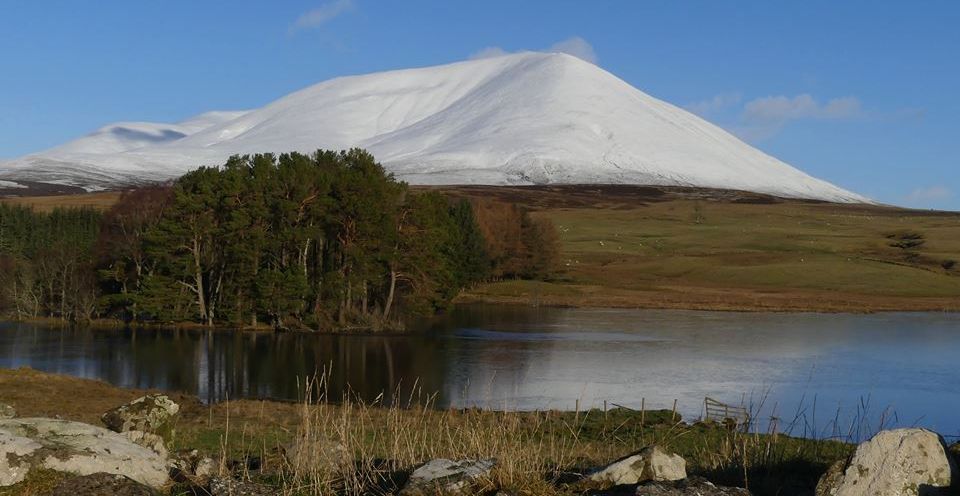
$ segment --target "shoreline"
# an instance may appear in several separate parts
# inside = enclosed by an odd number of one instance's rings
[[[232,475],[275,489],[277,494],[288,494],[291,481],[298,488],[296,477],[332,479],[324,466],[306,466],[306,472],[285,472],[284,450],[306,434],[310,443],[319,442],[353,454],[361,467],[374,462],[402,472],[431,459],[496,459],[509,462],[492,475],[494,482],[514,494],[531,494],[571,496],[583,493],[561,481],[564,474],[581,474],[591,467],[602,466],[647,446],[658,445],[687,459],[687,473],[721,485],[743,487],[748,484],[757,496],[784,494],[783,489],[801,487],[812,489],[829,465],[853,452],[854,443],[791,437],[788,433],[746,433],[720,423],[686,422],[669,410],[634,411],[620,408],[571,412],[551,411],[511,412],[474,409],[434,409],[419,403],[399,407],[381,404],[232,400],[205,406],[193,395],[162,392],[181,406],[167,449],[172,453],[195,452],[218,461],[222,471],[238,467]],[[101,413],[155,391],[117,388],[104,382],[24,369],[0,369],[0,398],[15,409],[18,418],[57,418],[100,426]],[[249,471],[252,462],[259,468]]]
[[[635,482],[591,485],[592,475],[650,450],[659,450],[684,467],[680,478],[709,489],[730,488],[757,496],[796,496],[820,493],[821,486],[835,484],[832,474],[844,472],[881,434],[887,439],[920,438],[943,445],[941,462],[952,464],[960,451],[960,444],[951,445],[935,433],[921,429],[886,430],[868,433],[869,442],[793,437],[792,431],[741,429],[735,420],[684,420],[670,410],[594,409],[574,412],[546,411],[516,412],[473,409],[432,409],[427,402],[396,406],[350,402],[335,404],[323,400],[294,403],[237,399],[211,405],[201,405],[193,395],[160,392],[162,404],[176,403],[171,418],[153,437],[119,436],[161,456],[171,477],[154,486],[153,495],[207,494],[220,481],[257,491],[248,494],[395,494],[410,483],[416,470],[436,462],[460,464],[490,459],[491,466],[471,494],[494,494],[495,490],[518,495],[565,496],[631,494],[645,494]],[[71,432],[104,430],[101,415],[156,391],[117,388],[100,381],[20,369],[0,369],[0,392],[8,422],[29,426],[70,423]],[[0,495],[29,494],[48,495],[75,478],[64,471],[31,468],[20,481],[0,488]],[[75,447],[85,454],[83,444]]]
[[[547,295],[525,294],[506,295],[467,291],[459,295],[454,301],[454,305],[494,305],[564,309],[672,310],[679,311],[757,314],[787,314],[860,315],[906,313],[935,313],[960,314],[960,298],[931,302],[929,298],[906,298],[907,302],[899,305],[884,301],[879,303],[858,305],[842,300],[795,300],[788,306],[737,301],[686,301],[682,299],[664,299],[662,293],[651,296],[649,292],[615,290],[603,287],[614,294],[603,295]],[[130,322],[103,318],[80,322],[71,322],[52,317],[35,317],[19,319],[9,315],[0,317],[0,321],[12,323],[42,325],[54,327],[102,329],[142,329],[180,331],[240,332],[262,334],[281,333],[338,336],[374,336],[383,337],[412,335],[422,332],[405,328],[377,330],[370,328],[334,329],[326,330],[298,329],[278,329],[268,326],[235,326],[228,324],[209,326],[195,322],[162,323],[156,322]],[[425,318],[429,320],[442,318],[444,313]],[[551,284],[535,281],[519,281],[532,284]],[[818,305],[808,304],[807,301],[821,301]],[[560,285],[571,289],[578,285]]]
[[[335,329],[329,330],[291,329],[278,329],[268,326],[261,326],[255,327],[244,325],[217,324],[213,326],[209,326],[196,322],[190,322],[168,323],[137,321],[126,322],[121,320],[101,318],[78,322],[65,321],[54,317],[35,317],[20,319],[9,315],[0,317],[0,322],[41,325],[53,327],[101,329],[141,329],[179,331],[244,332],[262,334],[280,333],[301,334],[310,334],[342,336],[401,336],[410,334],[410,331],[393,329],[375,330],[368,328]]]
[[[697,291],[670,290],[666,291],[644,291],[588,285],[546,283],[535,281],[511,281],[507,283],[528,286],[517,292],[512,289],[504,291],[497,287],[498,283],[487,284],[463,293],[454,302],[458,304],[496,304],[572,308],[659,310],[678,310],[744,313],[810,313],[833,314],[915,313],[960,313],[960,294],[957,298],[877,296],[845,293],[827,295],[817,292],[783,291],[776,292],[737,288],[720,289],[712,288],[701,288]],[[535,286],[548,287],[547,292],[537,292]]]

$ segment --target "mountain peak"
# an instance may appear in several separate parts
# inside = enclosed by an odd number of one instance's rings
[[[524,52],[436,66],[336,78],[299,90],[260,108],[242,112],[209,112],[177,124],[121,123],[53,149],[13,160],[0,166],[0,178],[12,181],[55,181],[96,190],[126,183],[170,179],[198,166],[220,164],[231,155],[263,152],[312,151],[318,149],[368,148],[398,178],[416,184],[486,184],[617,183],[692,186],[744,190],[781,196],[857,203],[867,199],[810,176],[751,147],[725,131],[688,112],[646,94],[594,64],[563,53]]]

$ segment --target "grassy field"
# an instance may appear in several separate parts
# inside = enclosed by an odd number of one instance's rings
[[[195,449],[220,461],[221,472],[268,484],[280,494],[388,494],[403,482],[412,467],[434,458],[496,458],[499,465],[485,485],[489,489],[502,488],[519,495],[565,495],[584,494],[577,486],[565,484],[584,470],[607,463],[654,443],[685,457],[689,474],[703,476],[718,484],[748,486],[757,495],[809,494],[828,465],[850,453],[853,446],[842,442],[805,440],[782,434],[748,434],[713,424],[683,423],[669,411],[595,410],[583,412],[500,412],[477,410],[438,410],[421,401],[404,399],[402,406],[366,405],[348,402],[330,403],[323,399],[293,403],[243,400],[204,405],[189,395],[171,395],[182,406],[169,449]],[[146,391],[119,389],[101,382],[23,369],[0,369],[0,399],[15,407],[21,417],[54,416],[99,425],[100,413],[140,396]],[[0,495],[43,494],[63,476],[40,472],[17,486],[0,489]],[[311,448],[305,458],[286,456],[282,450],[295,440]]]
[[[894,310],[960,310],[960,213],[917,211],[889,207],[776,200],[758,195],[692,190],[612,187],[451,188],[453,194],[470,197],[493,197],[524,204],[555,223],[561,238],[561,267],[555,282],[503,281],[475,288],[464,299],[565,305],[716,309],[723,310],[794,310],[863,311]],[[922,236],[922,245],[907,249],[890,246],[913,234]]]
[[[476,287],[463,296],[462,300],[557,305],[767,311],[842,311],[859,312],[897,310],[960,311],[960,213],[909,210],[891,207],[782,200],[752,193],[696,189],[623,186],[441,187],[448,193],[464,197],[489,198],[521,204],[555,223],[561,238],[561,259],[556,278],[549,282],[501,281]],[[107,209],[119,196],[115,192],[93,194],[3,199],[44,209],[82,205]],[[890,246],[910,235],[922,236],[922,245],[906,249]]]

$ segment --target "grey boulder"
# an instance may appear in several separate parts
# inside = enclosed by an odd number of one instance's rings
[[[636,496],[749,496],[750,492],[743,488],[717,486],[703,478],[691,477],[691,478],[678,481],[651,481],[638,485],[635,492]]]
[[[490,475],[496,464],[494,459],[476,460],[464,460],[454,461],[446,459],[434,459],[420,466],[414,470],[406,484],[400,492],[399,496],[433,496],[438,494],[447,495],[473,494],[472,486]]]
[[[89,475],[100,473],[125,475],[138,483],[157,488],[162,486],[168,481],[167,460],[155,452],[136,444],[120,434],[98,427],[82,423],[48,418],[0,419],[0,486],[8,486],[22,481],[31,469],[40,468],[79,475]]]
[[[882,431],[869,440],[859,445],[851,459],[834,464],[822,478],[816,489],[817,496],[924,496],[950,493],[956,484],[956,468],[953,458],[949,455],[943,439],[936,433],[924,429],[910,428]]]
[[[649,446],[635,453],[622,458],[604,467],[594,471],[587,476],[587,482],[596,485],[614,486],[619,485],[629,485],[649,481],[674,481],[686,479],[686,461],[678,455],[670,453],[657,446]]]
[[[148,395],[136,399],[126,404],[117,407],[106,412],[101,416],[101,420],[107,428],[115,432],[140,431],[165,436],[169,434],[176,416],[179,412],[180,406],[165,395]]]

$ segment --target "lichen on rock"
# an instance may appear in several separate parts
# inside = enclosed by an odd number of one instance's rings
[[[124,436],[99,427],[77,422],[46,418],[0,419],[0,486],[8,486],[22,481],[32,469],[44,469],[80,475],[89,475],[97,473],[120,474],[125,475],[139,483],[156,488],[166,483],[168,479],[166,458],[129,440]]]

